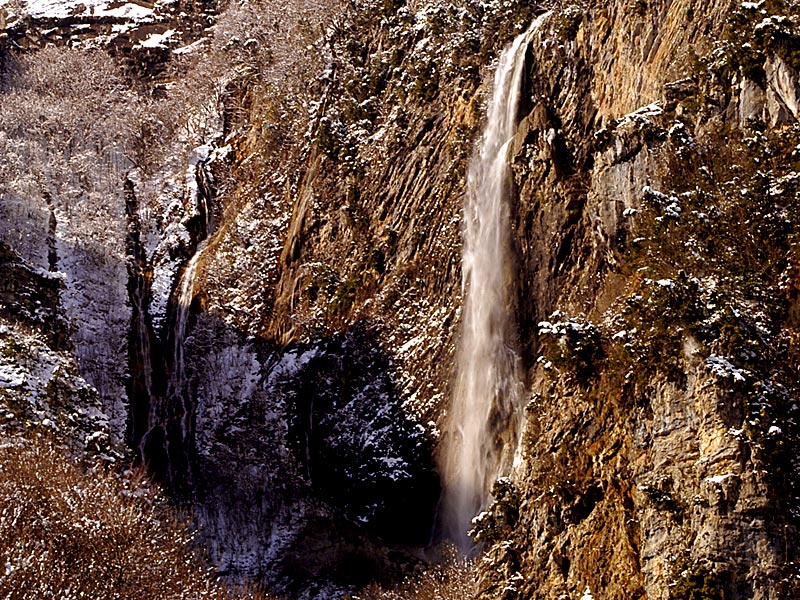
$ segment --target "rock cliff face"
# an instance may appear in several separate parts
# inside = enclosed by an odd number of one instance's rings
[[[267,5],[234,7],[208,37],[206,72],[236,63],[187,114],[189,124],[159,149],[160,164],[126,164],[112,149],[100,155],[117,173],[103,215],[74,192],[88,189],[77,174],[68,186],[7,168],[2,189],[2,266],[15,283],[0,290],[10,306],[0,313],[19,330],[60,311],[50,351],[75,353],[78,374],[97,389],[113,440],[125,440],[181,500],[193,503],[211,557],[231,578],[257,578],[291,594],[322,595],[392,575],[418,560],[415,552],[439,537],[435,516],[440,491],[436,449],[446,431],[461,313],[461,212],[467,164],[482,128],[494,57],[545,8],[524,3],[364,2],[325,20],[324,35],[278,24],[268,33],[247,19],[269,12]],[[513,180],[511,223],[516,279],[510,310],[517,321],[525,387],[524,428],[510,480],[502,480],[474,532],[486,553],[479,569],[480,598],[786,598],[798,596],[795,540],[797,532],[797,253],[800,90],[796,2],[612,2],[553,3],[526,51],[519,125],[509,151]],[[0,138],[20,165],[30,148],[9,124]],[[308,40],[306,61],[290,60],[289,38]],[[130,139],[148,140],[143,128]]]
[[[486,532],[490,562],[481,582],[482,593],[490,598],[513,586],[521,597],[577,597],[586,587],[599,597],[691,598],[769,598],[795,595],[793,533],[795,526],[794,458],[782,449],[793,446],[796,384],[792,362],[791,242],[793,194],[777,182],[794,179],[796,127],[788,109],[797,81],[784,89],[768,65],[792,60],[779,32],[764,30],[785,22],[787,6],[653,3],[639,19],[612,6],[582,12],[556,11],[549,38],[531,46],[532,111],[521,124],[513,159],[519,192],[517,234],[523,295],[533,301],[520,303],[529,351],[531,395],[515,490],[504,495],[493,508],[498,526]],[[743,66],[742,54],[753,49],[755,65]]]

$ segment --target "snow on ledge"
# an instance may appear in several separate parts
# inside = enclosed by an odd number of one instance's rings
[[[67,19],[73,17],[108,17],[122,20],[141,21],[148,20],[153,17],[154,7],[149,7],[137,2],[127,2],[119,0],[22,0],[21,12],[35,19]],[[8,7],[12,4],[11,0],[0,0],[0,8]]]
[[[160,34],[154,33],[140,43],[137,47],[148,48],[167,48],[169,39],[175,34],[176,30],[174,29],[170,29]]]

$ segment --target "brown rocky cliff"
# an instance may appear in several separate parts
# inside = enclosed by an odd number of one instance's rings
[[[742,210],[716,187],[693,181],[705,169],[720,178],[732,164],[714,164],[710,157],[722,146],[747,145],[753,116],[768,123],[793,123],[791,91],[798,83],[781,84],[774,69],[753,70],[721,56],[747,53],[732,46],[755,34],[763,14],[728,3],[685,2],[556,6],[546,30],[530,46],[523,116],[513,154],[516,191],[513,230],[519,261],[519,315],[525,363],[530,367],[527,428],[520,451],[523,461],[513,477],[518,489],[519,519],[489,546],[480,586],[482,597],[578,598],[588,586],[595,598],[774,598],[792,595],[793,535],[792,460],[776,447],[791,444],[792,364],[765,364],[787,356],[780,350],[785,311],[776,276],[752,269],[735,277],[763,278],[759,283],[725,284],[733,257],[723,248],[702,247],[703,263],[674,246],[672,236],[696,244],[704,209],[730,216]],[[366,321],[390,356],[409,411],[436,422],[446,410],[460,299],[458,220],[467,157],[480,125],[480,95],[473,82],[442,79],[436,93],[399,100],[406,119],[387,125],[392,83],[382,91],[383,119],[354,152],[319,145],[292,198],[297,198],[274,269],[278,282],[263,331],[283,343]],[[789,61],[777,38],[758,41],[761,64]],[[772,340],[748,343],[760,309],[769,309]],[[743,341],[733,347],[716,311],[727,309]],[[739,170],[743,182],[764,159],[752,145]],[[669,212],[671,195],[685,193],[683,212]],[[793,163],[775,164],[770,178],[788,177]],[[672,308],[692,304],[684,312],[653,308],[660,301]],[[786,129],[761,131],[776,143]],[[785,5],[768,6],[769,14],[788,14]],[[732,25],[736,11],[745,13],[745,25]],[[558,309],[551,328],[538,326]],[[778,251],[776,270],[788,259]],[[765,360],[747,358],[763,351]]]
[[[528,426],[520,451],[525,460],[516,474],[520,520],[490,548],[481,583],[482,597],[577,598],[588,588],[595,598],[793,598],[795,496],[787,479],[796,467],[791,457],[774,450],[775,445],[792,445],[794,364],[780,347],[791,328],[781,330],[792,307],[784,302],[777,272],[791,261],[781,233],[749,250],[745,240],[797,196],[755,197],[747,186],[751,168],[771,181],[793,176],[796,158],[770,161],[763,146],[729,148],[758,130],[767,144],[779,146],[788,129],[763,129],[763,123],[779,123],[782,114],[763,100],[753,109],[741,89],[779,89],[768,69],[757,84],[742,66],[714,63],[732,45],[744,45],[768,13],[750,14],[734,26],[736,7],[728,3],[655,3],[641,12],[613,4],[577,13],[555,12],[550,36],[532,48],[530,85],[535,99],[531,113],[523,120],[513,162],[519,190],[517,231],[521,263],[523,333],[532,359],[540,357],[531,374]],[[680,305],[679,288],[698,304],[680,314],[662,305],[637,321],[637,301]],[[727,238],[723,219],[750,204],[751,221]],[[742,337],[733,347],[719,321],[718,303],[735,314],[733,326]],[[754,342],[753,315],[767,306],[772,316],[766,338]],[[652,188],[676,195],[681,190],[694,212],[667,201],[654,209]],[[761,39],[759,60],[766,65],[783,51],[775,41]],[[722,223],[706,229],[690,221],[704,210],[721,212]],[[728,178],[739,200],[695,176]],[[738,247],[712,248],[696,236],[725,237]],[[707,288],[733,277],[737,283],[717,296]],[[767,398],[764,389],[777,384],[780,397]],[[677,248],[671,237],[696,250],[694,255]],[[731,265],[753,259],[752,271]],[[566,41],[557,27],[570,29]],[[770,6],[771,15],[787,8]]]
[[[513,143],[512,233],[518,272],[514,302],[527,387],[526,426],[511,482],[502,483],[486,524],[479,594],[485,598],[788,598],[796,596],[797,466],[797,199],[800,140],[796,2],[558,2],[528,49],[519,127]],[[355,2],[304,52],[304,67],[273,80],[275,33],[261,31],[259,7],[242,7],[246,36],[220,26],[208,74],[235,55],[241,62],[221,87],[224,132],[215,129],[211,239],[202,243],[182,225],[195,215],[179,176],[169,185],[143,180],[134,187],[165,222],[145,224],[153,278],[150,298],[138,298],[168,355],[172,313],[188,256],[202,248],[187,291],[181,381],[187,385],[183,406],[163,404],[181,430],[182,453],[193,462],[195,507],[214,560],[232,578],[261,578],[289,592],[312,594],[307,579],[356,585],[414,560],[390,558],[386,541],[406,550],[427,543],[438,492],[432,463],[449,400],[461,308],[460,223],[467,165],[481,128],[494,59],[505,43],[545,10],[520,1],[500,4]],[[99,341],[111,349],[92,375],[119,366],[118,381],[101,396],[121,399],[126,329],[132,307],[125,300],[124,197],[108,193],[110,223],[84,208],[57,223],[58,259],[78,300],[69,316],[88,330],[75,344],[90,360],[96,347],[92,316],[103,322]],[[18,229],[35,233],[9,244],[26,260],[45,268],[49,235],[47,202],[29,195],[4,206],[6,240]],[[77,251],[68,244],[78,223],[119,259],[73,269]],[[163,169],[187,172],[183,154]],[[257,68],[245,62],[264,50]],[[122,437],[119,413],[112,434]]]

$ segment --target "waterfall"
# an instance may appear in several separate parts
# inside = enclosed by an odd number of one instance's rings
[[[172,370],[167,394],[180,404],[179,411],[181,418],[181,437],[184,441],[188,439],[189,433],[191,413],[184,382],[185,377],[184,347],[191,306],[194,296],[194,287],[199,261],[206,244],[206,239],[197,247],[196,251],[187,264],[180,281],[180,289],[177,297],[175,322],[174,329]]]
[[[518,436],[523,389],[516,346],[516,329],[511,315],[514,281],[509,224],[508,192],[509,184],[508,148],[517,127],[517,115],[526,51],[532,35],[547,15],[536,19],[529,30],[519,36],[501,54],[494,78],[494,91],[488,110],[486,128],[469,165],[464,210],[463,248],[462,259],[464,305],[462,315],[462,333],[457,361],[457,377],[444,440],[441,465],[444,479],[443,533],[466,551],[471,545],[467,533],[471,519],[486,504],[493,482],[510,467]]]
[[[194,287],[199,260],[205,248],[205,240],[197,248],[195,253],[188,262],[180,280],[180,288],[177,294],[176,303],[176,312],[173,337],[172,376],[170,380],[170,392],[174,394],[179,393],[183,386],[185,372],[184,357],[184,346],[191,306],[194,296]]]
[[[171,336],[165,335],[164,344],[171,343],[171,364],[165,361],[165,369],[167,373],[166,393],[151,393],[147,428],[139,443],[140,455],[156,469],[158,476],[168,481],[172,491],[180,493],[190,491],[192,478],[190,454],[194,405],[186,382],[185,348],[198,268],[211,233],[211,216],[210,202],[213,192],[211,184],[212,177],[208,169],[214,148],[210,144],[193,149],[189,155],[186,176],[186,195],[188,211],[183,223],[192,236],[195,246],[177,281],[173,292],[174,302]]]
[[[209,198],[211,194],[208,188],[208,174],[206,169],[213,147],[208,144],[194,149],[190,154],[186,176],[188,199],[194,211],[190,218],[195,221],[194,228],[200,241],[197,245],[182,274],[176,296],[176,309],[173,333],[173,351],[172,374],[169,383],[168,395],[182,396],[185,372],[184,357],[184,345],[192,301],[194,297],[194,285],[200,258],[208,242],[211,224],[211,212],[209,208]]]

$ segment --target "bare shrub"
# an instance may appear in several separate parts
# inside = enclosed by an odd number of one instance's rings
[[[161,154],[186,117],[187,107],[152,95],[148,89],[135,81],[126,66],[103,50],[48,46],[32,53],[9,55],[0,78],[0,104],[0,192],[15,193],[26,179],[34,184],[40,194],[47,193],[56,204],[65,209],[71,204],[88,202],[100,209],[110,197],[121,197],[123,179],[133,166],[144,169],[163,160]]]
[[[364,589],[355,600],[468,600],[474,597],[475,589],[475,582],[474,578],[475,566],[472,560],[464,556],[455,547],[445,547],[442,552],[441,562],[428,567],[421,572],[409,577],[396,587],[388,589],[373,584]]]
[[[124,78],[122,69],[110,56],[99,50],[81,52],[65,48],[47,47],[33,54],[18,56],[10,66],[2,99],[3,109],[0,113],[0,128],[8,138],[21,141],[17,147],[27,161],[30,171],[35,172],[43,184],[47,182],[53,185],[76,183],[76,177],[67,177],[70,170],[79,171],[77,181],[97,188],[108,177],[117,185],[121,173],[130,168],[125,153],[125,142],[130,139],[136,119],[131,116],[139,111],[139,105]],[[49,177],[51,169],[58,169]]]
[[[185,97],[189,103],[196,104],[198,98],[212,99],[224,95],[228,101],[234,100],[226,87],[232,84],[246,89],[258,98],[258,104],[250,104],[247,108],[267,104],[266,111],[279,106],[270,119],[273,124],[287,130],[308,118],[309,103],[317,96],[318,79],[329,58],[322,42],[327,25],[341,8],[342,0],[294,0],[278,3],[261,0],[230,3],[217,19],[212,36],[206,41],[204,50],[176,54],[172,67],[176,84],[170,92],[177,97]],[[246,108],[227,105],[228,110]],[[240,98],[247,104],[252,98]]]
[[[0,597],[9,600],[58,598],[64,600],[85,598],[117,600],[151,598],[162,600],[191,598],[228,599],[234,596],[216,580],[214,571],[203,565],[191,548],[192,534],[186,524],[178,520],[153,487],[148,484],[140,473],[117,474],[98,464],[89,465],[86,472],[73,463],[51,442],[40,439],[18,444],[7,443],[0,448]],[[240,597],[265,598],[252,592],[245,592]]]

